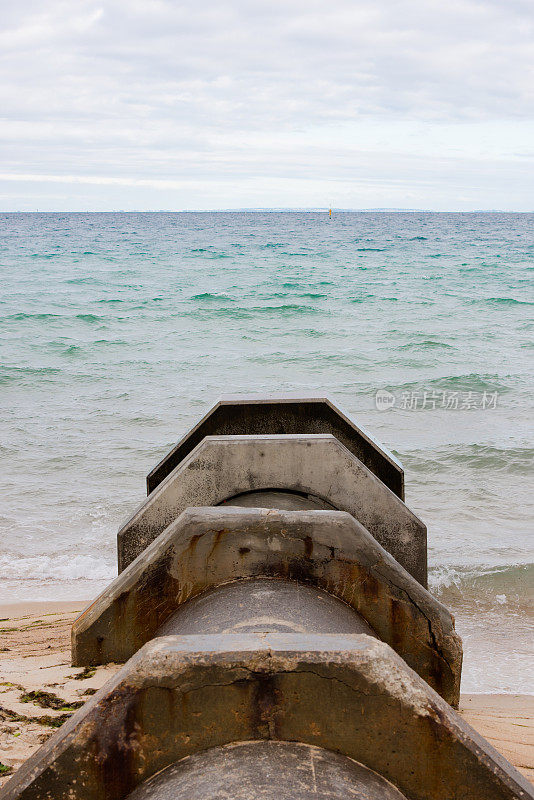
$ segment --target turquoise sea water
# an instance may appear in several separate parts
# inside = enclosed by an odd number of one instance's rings
[[[121,522],[144,496],[144,476],[186,429],[197,421],[222,392],[288,392],[328,394],[399,457],[406,470],[407,503],[429,526],[430,587],[454,611],[465,648],[464,691],[532,691],[531,608],[533,579],[532,402],[534,214],[335,213],[263,213],[109,214],[0,214],[0,446],[3,490],[0,511],[0,600],[92,598],[116,573],[115,534]],[[387,390],[394,407],[376,409],[376,391]]]

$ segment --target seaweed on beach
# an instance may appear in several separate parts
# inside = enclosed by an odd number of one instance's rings
[[[22,715],[17,712],[11,710],[0,706],[0,720],[3,719],[12,722],[18,722],[27,724],[31,723],[38,724],[48,727],[54,728],[58,728],[72,716],[73,711],[56,716],[44,715],[36,717]]]
[[[67,713],[54,717],[46,715],[35,719],[36,721],[43,725],[54,728],[58,728],[72,716],[72,713]]]
[[[92,677],[96,674],[97,667],[90,665],[86,665],[80,673],[68,677],[78,680],[83,680],[88,679]]]
[[[83,705],[83,701],[66,701],[52,693],[41,690],[36,690],[23,693],[20,697],[20,702],[25,703],[31,702],[42,708],[48,708],[61,711],[72,712]]]

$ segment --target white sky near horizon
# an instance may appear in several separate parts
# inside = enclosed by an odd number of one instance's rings
[[[18,3],[0,0],[0,210],[168,210],[264,207],[421,208],[435,210],[534,210],[534,0],[284,0],[175,2],[171,0],[30,0]]]

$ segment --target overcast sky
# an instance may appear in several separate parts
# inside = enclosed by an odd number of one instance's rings
[[[487,209],[534,210],[534,0],[246,0],[181,2],[173,0],[0,0],[0,210],[206,209],[252,207],[388,207],[457,210]]]

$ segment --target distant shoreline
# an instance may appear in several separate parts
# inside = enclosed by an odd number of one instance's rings
[[[236,208],[214,209],[157,209],[77,210],[8,210],[0,211],[0,214],[22,215],[37,214],[70,214],[75,215],[96,214],[100,215],[105,214],[210,214],[247,213],[253,214],[260,213],[293,213],[297,214],[312,213],[328,214],[329,208],[284,208]],[[485,214],[514,215],[534,215],[534,210],[527,211],[494,209],[446,210],[387,208],[366,208],[362,209],[340,208],[332,208],[332,214],[421,214],[444,215],[481,215]]]

